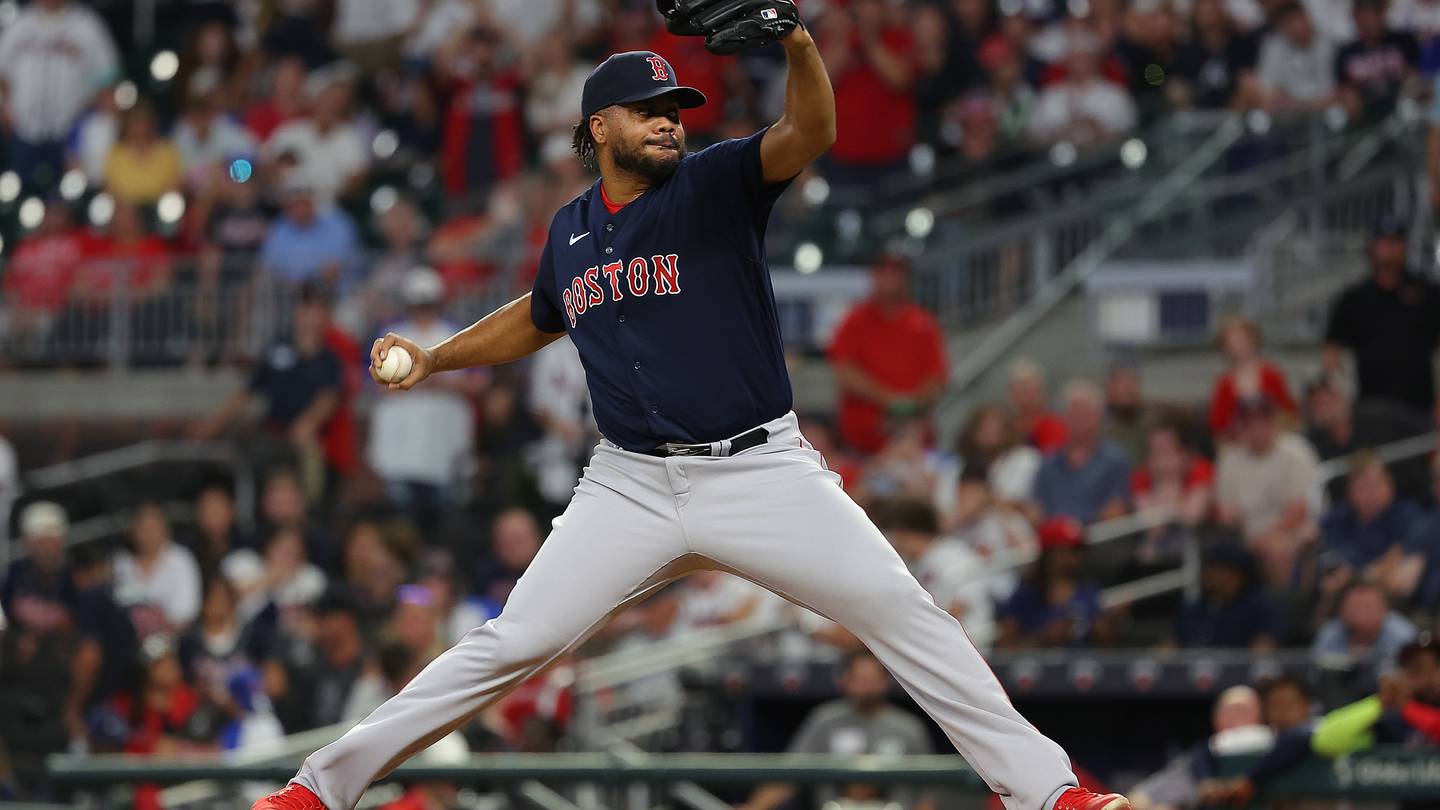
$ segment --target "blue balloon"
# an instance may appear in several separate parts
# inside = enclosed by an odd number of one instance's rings
[[[229,176],[234,182],[241,183],[247,182],[251,177],[253,173],[253,166],[249,160],[243,158],[239,158],[231,162],[229,169]]]

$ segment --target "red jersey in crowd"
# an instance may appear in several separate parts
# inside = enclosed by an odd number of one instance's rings
[[[1183,490],[1187,493],[1199,488],[1214,485],[1214,466],[1206,459],[1199,456],[1193,456],[1189,459],[1184,473]],[[1154,486],[1154,481],[1148,468],[1142,466],[1134,471],[1131,482],[1132,494],[1138,498],[1151,492]]]
[[[121,242],[108,236],[92,240],[92,250],[75,274],[73,285],[75,289],[92,294],[108,294],[124,273],[130,292],[146,289],[164,280],[170,273],[171,248],[164,239],[152,234]]]
[[[331,324],[325,332],[325,346],[340,360],[341,374],[340,400],[335,411],[323,429],[322,436],[326,460],[331,468],[342,475],[347,475],[355,471],[359,462],[357,450],[357,431],[353,409],[353,402],[362,385],[361,371],[364,357],[360,345],[345,331]]]
[[[444,128],[442,150],[443,183],[448,195],[461,197],[515,176],[522,169],[523,157],[522,114],[519,78],[512,74],[504,73],[488,78],[458,84],[453,94]]]
[[[1052,413],[1046,412],[1036,417],[1024,433],[1027,442],[1041,453],[1047,455],[1059,450],[1066,442],[1068,435],[1068,431],[1062,419]]]
[[[851,62],[833,79],[836,101],[837,141],[828,154],[836,162],[852,165],[875,166],[894,163],[906,158],[915,141],[916,111],[913,95],[909,89],[896,89],[887,83],[865,57],[857,34],[851,37]],[[881,34],[881,44],[896,57],[904,60],[913,74],[913,38],[908,28],[890,27]]]
[[[129,733],[123,749],[126,754],[151,755],[159,753],[163,737],[182,737],[192,717],[201,706],[201,700],[197,692],[183,682],[175,685],[169,694],[169,706],[162,711],[144,705],[136,707],[135,700],[140,699],[128,692],[117,694],[110,702],[110,708],[118,717],[125,718],[130,724]],[[140,784],[135,789],[134,810],[162,810],[163,806],[160,801],[162,786],[154,784]]]
[[[567,727],[573,708],[573,688],[575,669],[573,665],[563,664],[542,674],[528,679],[502,700],[498,706],[498,711],[515,737],[509,741],[517,745],[521,740],[525,726],[532,720],[537,719],[547,722],[560,729]]]
[[[1209,409],[1208,422],[1213,435],[1219,437],[1228,433],[1233,424],[1239,402],[1241,398],[1234,372],[1227,371],[1217,379],[1212,395]],[[1288,381],[1282,370],[1268,362],[1261,362],[1259,373],[1259,391],[1283,413],[1294,414],[1298,412],[1298,407],[1289,390]]]
[[[73,282],[85,257],[94,250],[93,238],[82,229],[72,228],[46,234],[38,234],[21,240],[3,273],[5,297],[26,309],[55,312],[65,304]]]
[[[884,308],[873,301],[865,301],[855,307],[840,325],[830,348],[830,361],[836,365],[854,365],[883,386],[903,394],[918,391],[926,384],[947,374],[942,330],[930,313],[912,302]],[[850,447],[866,455],[878,452],[886,443],[885,411],[881,405],[848,392],[841,395],[838,423],[840,437]]]
[[[676,76],[682,77],[684,83],[701,91],[708,100],[702,107],[685,110],[682,118],[687,136],[703,136],[713,131],[722,123],[726,110],[727,88],[723,77],[731,62],[729,57],[718,58],[705,50],[703,37],[676,37],[660,26],[641,48],[652,51],[663,57],[671,64]]]

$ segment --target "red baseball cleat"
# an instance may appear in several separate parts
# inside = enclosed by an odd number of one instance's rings
[[[251,810],[326,810],[325,806],[313,792],[302,785],[291,783],[281,790],[258,799],[252,806]]]
[[[1060,795],[1054,804],[1052,810],[1131,810],[1131,804],[1127,798],[1118,794],[1101,794],[1082,788],[1071,788]]]

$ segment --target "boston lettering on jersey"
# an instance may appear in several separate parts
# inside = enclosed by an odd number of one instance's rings
[[[618,302],[627,294],[633,296],[678,294],[680,290],[678,260],[676,253],[656,255],[649,259],[642,257],[606,263],[602,266],[591,266],[571,281],[570,287],[563,290],[561,296],[571,328],[578,326],[577,319],[591,309],[604,303],[607,299]]]
[[[602,202],[599,181],[555,214],[532,292],[531,315],[536,327],[549,333],[568,331],[584,364],[597,424],[607,439],[628,450],[650,449],[667,442],[709,442],[733,436],[786,413],[793,405],[764,245],[765,228],[773,203],[789,183],[765,184],[759,163],[761,134],[723,142],[685,157],[671,177],[612,214]]]

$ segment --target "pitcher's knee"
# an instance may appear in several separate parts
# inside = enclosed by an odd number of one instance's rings
[[[563,651],[569,642],[553,632],[548,632],[531,624],[507,620],[503,616],[491,620],[467,633],[461,643],[476,643],[487,647],[495,664],[502,668],[549,660]]]
[[[934,603],[928,593],[910,576],[898,577],[887,577],[881,580],[869,582],[846,593],[844,597],[844,612],[862,621],[869,619],[883,619],[888,622],[892,622],[911,610],[934,610]]]

